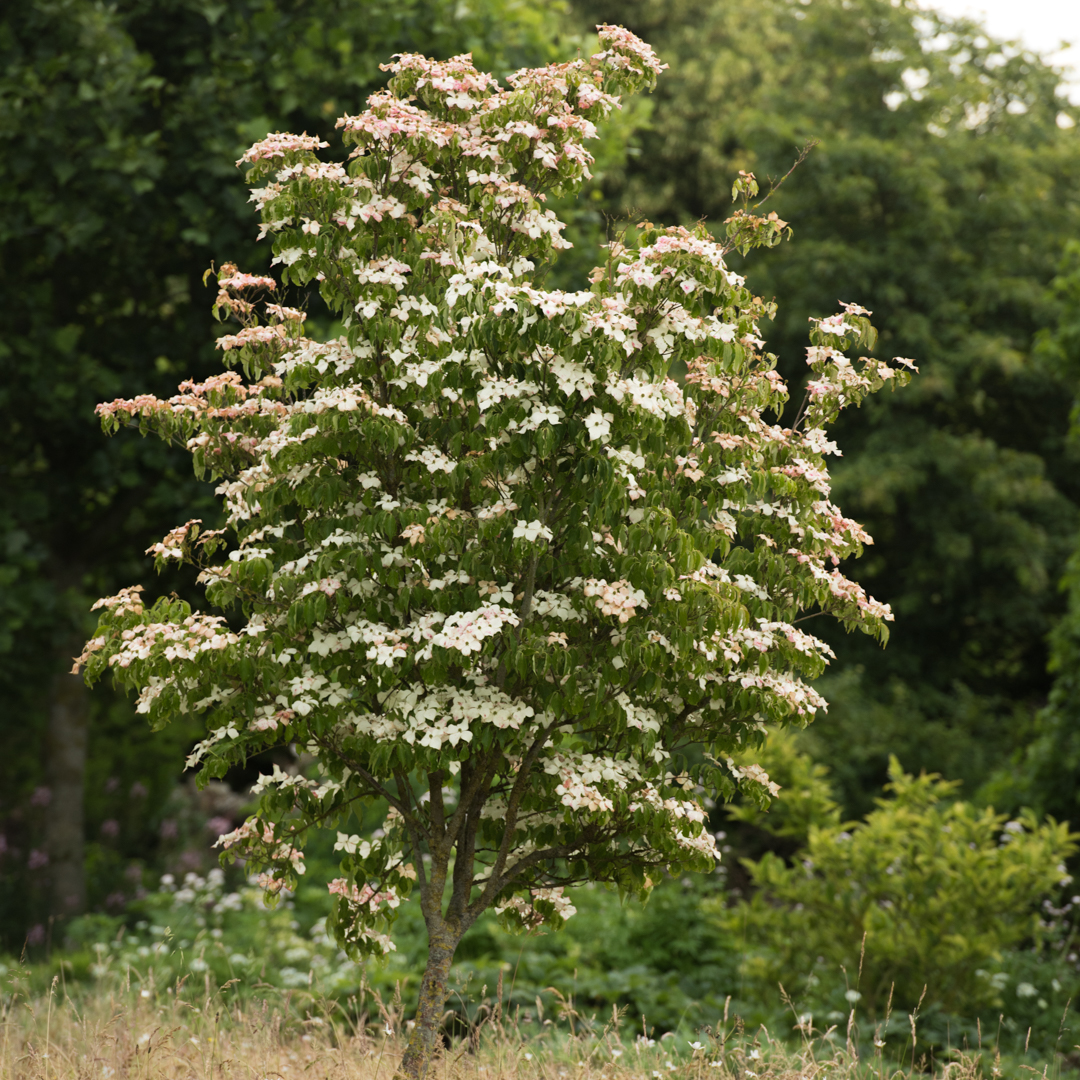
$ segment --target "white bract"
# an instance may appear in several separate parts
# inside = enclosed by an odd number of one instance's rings
[[[231,616],[203,615],[168,597],[145,609],[136,587],[100,602],[100,627],[79,661],[91,680],[108,672],[138,692],[138,708],[158,726],[183,713],[206,713],[208,734],[190,758],[210,777],[273,746],[295,745],[313,765],[262,777],[258,813],[222,843],[262,869],[266,889],[294,888],[311,828],[339,828],[333,931],[353,957],[390,949],[394,911],[419,896],[431,943],[417,1023],[403,1069],[416,1076],[432,1050],[454,947],[485,908],[518,927],[557,926],[575,912],[563,889],[593,879],[642,896],[663,871],[709,870],[719,858],[700,795],[769,797],[776,787],[760,768],[731,765],[734,751],[760,741],[765,723],[807,722],[825,703],[803,680],[820,674],[829,649],[793,625],[801,613],[818,610],[880,637],[891,614],[836,567],[870,538],[829,500],[826,426],[842,407],[909,376],[875,359],[846,359],[841,348],[873,345],[873,328],[855,305],[812,328],[808,401],[789,428],[776,422],[788,395],[758,330],[773,311],[724,266],[725,251],[776,244],[784,223],[738,210],[722,243],[703,229],[640,227],[635,243],[613,242],[588,291],[570,294],[543,288],[547,264],[566,243],[545,196],[573,190],[588,173],[586,142],[623,93],[651,86],[661,67],[649,48],[622,28],[600,27],[603,51],[591,58],[515,74],[504,89],[461,56],[445,62],[399,56],[388,88],[339,124],[353,149],[346,167],[319,162],[316,138],[272,134],[244,155],[282,282],[221,268],[216,311],[244,325],[219,341],[229,372],[181,386],[175,398],[119,400],[99,407],[107,431],[128,423],[189,446],[197,469],[216,478],[229,524],[211,533],[188,521],[151,549],[158,559],[198,565],[208,601]],[[303,312],[257,299],[283,284],[316,285],[346,331],[331,343],[305,338]],[[366,838],[349,829],[375,804],[390,807],[380,829]]]

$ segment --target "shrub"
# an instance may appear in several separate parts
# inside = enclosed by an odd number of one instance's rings
[[[958,785],[933,775],[907,776],[894,757],[890,765],[889,793],[861,823],[840,823],[818,790],[786,792],[789,820],[797,816],[790,804],[813,799],[826,810],[809,828],[805,846],[789,864],[773,853],[746,864],[758,893],[724,917],[745,928],[752,950],[744,962],[744,974],[764,997],[781,981],[798,1001],[842,1014],[858,1001],[860,1012],[881,1018],[888,1006],[909,1011],[919,1003],[969,1018],[1002,1005],[1001,986],[986,971],[1022,944],[1038,950],[1050,925],[1041,918],[1040,904],[1070,881],[1063,861],[1076,851],[1075,834],[1051,818],[1042,824],[1028,811],[1013,820],[954,798]]]

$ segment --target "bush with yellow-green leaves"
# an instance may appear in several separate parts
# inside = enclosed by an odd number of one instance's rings
[[[1068,825],[1022,812],[1014,819],[956,798],[957,784],[933,775],[911,776],[892,758],[886,797],[862,822],[842,822],[823,769],[796,752],[791,739],[780,738],[765,753],[770,774],[788,781],[775,822],[755,808],[735,809],[733,816],[787,838],[805,830],[798,855],[786,861],[773,852],[744,863],[756,888],[751,900],[721,913],[747,940],[742,978],[766,998],[782,983],[804,1017],[815,1010],[822,1020],[840,1022],[857,1003],[859,1015],[882,1024],[890,1008],[907,1024],[907,1013],[920,1006],[974,1021],[981,1013],[994,1022],[1041,1005],[1059,1023],[1066,996],[1059,978],[1048,979],[1045,991],[1009,967],[1039,965],[1054,943],[1067,953],[1069,900],[1056,908],[1053,901],[1071,881],[1064,861],[1078,849]]]

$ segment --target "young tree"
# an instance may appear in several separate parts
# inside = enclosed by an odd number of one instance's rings
[[[642,898],[663,871],[710,870],[718,856],[699,795],[743,790],[764,801],[776,788],[761,769],[737,767],[728,754],[762,739],[765,723],[806,723],[825,702],[800,679],[822,671],[829,650],[794,624],[802,612],[820,611],[883,639],[890,614],[835,567],[870,539],[829,501],[826,426],[843,407],[908,374],[874,359],[847,360],[841,348],[875,340],[863,308],[815,321],[807,360],[815,374],[800,412],[786,429],[765,420],[788,396],[757,331],[773,311],[724,266],[725,251],[777,244],[785,223],[739,209],[719,244],[704,229],[640,227],[636,248],[613,242],[587,293],[545,291],[542,276],[565,241],[544,196],[574,189],[588,173],[586,141],[623,94],[652,86],[661,67],[649,47],[622,28],[600,26],[602,51],[588,59],[515,74],[504,90],[463,56],[444,62],[400,55],[388,90],[369,97],[367,112],[338,121],[354,150],[347,167],[320,162],[316,137],[273,134],[244,155],[284,282],[317,285],[344,323],[344,336],[324,343],[302,336],[303,311],[254,298],[277,283],[221,267],[217,313],[237,316],[244,328],[218,340],[227,360],[244,368],[183,386],[170,401],[147,396],[99,406],[106,431],[128,423],[189,447],[197,470],[219,478],[229,527],[205,532],[191,520],[152,548],[158,560],[196,564],[215,616],[168,597],[145,610],[136,587],[104,600],[98,633],[77,662],[92,680],[111,670],[155,726],[182,714],[207,713],[210,733],[188,759],[206,779],[272,745],[295,744],[306,768],[261,777],[259,811],[221,843],[262,866],[270,893],[295,885],[310,830],[344,824],[332,928],[354,958],[388,951],[394,910],[416,889],[430,940],[417,1017],[401,1071],[422,1076],[436,1048],[452,958],[462,935],[489,906],[516,927],[557,926],[574,912],[565,887],[598,880]],[[368,839],[347,832],[350,813],[385,805],[383,827]],[[746,202],[757,190],[746,175],[734,187]]]

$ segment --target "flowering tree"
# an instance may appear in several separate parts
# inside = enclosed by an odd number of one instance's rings
[[[737,767],[728,754],[761,738],[765,723],[806,723],[824,703],[800,678],[821,673],[829,649],[794,625],[801,612],[821,611],[882,638],[890,613],[835,567],[870,539],[829,501],[826,426],[842,407],[908,375],[875,359],[846,360],[843,347],[874,344],[866,312],[854,305],[812,326],[808,398],[789,428],[767,422],[788,397],[757,327],[773,311],[724,266],[725,252],[778,243],[785,223],[738,210],[722,244],[701,229],[641,227],[636,248],[612,243],[587,292],[545,291],[542,277],[564,241],[545,194],[572,191],[588,173],[587,140],[623,94],[652,85],[661,67],[647,45],[620,28],[600,26],[601,52],[586,60],[516,73],[505,90],[461,56],[444,63],[404,54],[365,113],[338,121],[354,150],[346,167],[320,162],[314,137],[273,134],[244,155],[284,282],[317,284],[346,333],[326,343],[303,337],[304,312],[264,298],[277,283],[222,267],[216,310],[243,325],[218,343],[236,370],[181,387],[176,398],[119,400],[98,408],[108,432],[128,423],[189,446],[197,469],[219,478],[228,528],[204,532],[191,520],[152,548],[158,560],[196,564],[215,616],[165,597],[146,610],[135,587],[103,601],[99,630],[77,662],[92,680],[107,671],[138,692],[138,710],[159,726],[180,713],[207,713],[209,734],[188,759],[208,778],[273,745],[294,744],[307,765],[260,778],[258,812],[221,844],[262,867],[268,891],[295,886],[310,829],[337,825],[342,876],[331,884],[337,940],[355,957],[388,951],[394,910],[416,889],[429,934],[429,956],[402,1072],[421,1076],[435,1049],[454,948],[487,907],[515,927],[557,926],[575,912],[564,887],[590,879],[643,897],[661,872],[711,869],[718,856],[699,795],[743,790],[764,801],[777,789],[759,767]],[[348,833],[349,814],[373,805],[387,808],[374,838]],[[741,176],[735,193],[753,196],[753,177]]]

